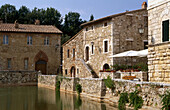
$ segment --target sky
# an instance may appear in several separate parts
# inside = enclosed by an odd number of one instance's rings
[[[95,19],[96,19],[111,15],[126,11],[127,10],[133,10],[140,9],[143,2],[148,0],[0,0],[0,6],[4,5],[5,4],[10,4],[16,6],[17,10],[18,9],[22,6],[26,6],[27,7],[31,10],[35,7],[39,8],[43,8],[46,9],[47,7],[51,7],[56,9],[61,13],[63,17],[69,12],[76,12],[80,13],[82,19],[84,20],[88,20],[90,19],[90,15],[93,14]]]

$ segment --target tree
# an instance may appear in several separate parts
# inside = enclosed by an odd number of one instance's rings
[[[29,14],[31,13],[29,9],[25,6],[23,6],[19,9],[18,13],[19,17],[18,18],[18,22],[22,24],[28,24],[30,19],[29,18]]]
[[[0,17],[4,22],[9,23],[14,23],[14,22],[18,17],[18,13],[15,7],[15,6],[8,4],[4,4],[6,5],[2,5],[0,9]]]
[[[93,21],[94,19],[93,13],[90,17],[90,20],[88,21]]]

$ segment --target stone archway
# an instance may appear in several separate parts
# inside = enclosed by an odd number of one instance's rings
[[[72,66],[70,72],[71,73],[71,77],[75,77],[76,73],[76,70],[74,66]]]
[[[35,60],[35,70],[38,71],[40,70],[42,73],[43,74],[47,74],[47,66],[48,58],[46,54],[42,51],[40,51],[40,53],[39,51],[35,57],[34,62]]]
[[[110,68],[108,64],[107,63],[103,65],[103,70],[109,69]]]

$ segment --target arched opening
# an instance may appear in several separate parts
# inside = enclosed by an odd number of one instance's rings
[[[89,61],[89,47],[86,47],[85,51],[86,55],[86,61]]]
[[[71,68],[71,72],[70,70],[71,76],[71,77],[75,77],[76,70],[74,66],[72,67]]]
[[[35,70],[37,71],[41,71],[42,74],[46,74],[47,62],[42,60],[40,60],[36,62],[35,65]]]
[[[42,51],[38,52],[38,53],[35,57],[34,62],[35,60],[35,70],[38,71],[40,70],[42,74],[47,74],[47,66],[48,58],[46,54]]]
[[[110,68],[108,64],[104,64],[103,66],[103,70],[109,69]]]

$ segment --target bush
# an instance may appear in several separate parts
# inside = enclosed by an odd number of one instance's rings
[[[104,80],[106,87],[112,90],[112,94],[114,90],[115,88],[115,84],[113,80],[112,82],[112,78],[111,80],[110,76],[108,76],[107,79]]]
[[[126,110],[126,103],[130,102],[129,101],[128,97],[128,93],[126,91],[125,93],[121,93],[120,96],[118,103],[118,109],[121,110]]]
[[[134,110],[139,110],[137,109],[142,108],[143,104],[143,100],[141,96],[138,96],[139,92],[138,90],[133,91],[135,92],[131,92],[129,95],[130,103],[129,107],[130,106],[134,107]]]
[[[162,110],[170,110],[170,92],[168,90],[165,94],[161,95],[162,99],[161,101],[163,106],[162,105]]]
[[[76,90],[78,94],[79,96],[82,91],[82,86],[79,84],[76,85]]]
[[[56,84],[56,91],[60,91],[60,81],[57,81]]]

